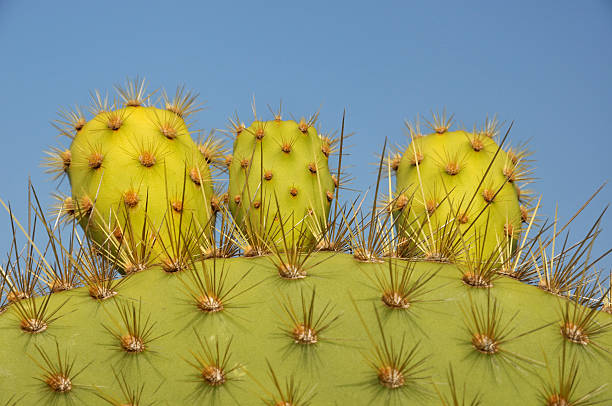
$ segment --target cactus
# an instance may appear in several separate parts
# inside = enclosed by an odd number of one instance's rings
[[[211,213],[212,182],[209,163],[219,145],[201,149],[202,154],[190,136],[187,120],[192,114],[200,109],[194,95],[180,87],[173,99],[163,93],[163,107],[150,106],[150,95],[146,95],[144,80],[128,81],[125,88],[117,87],[119,99],[112,104],[98,92],[92,93],[92,106],[90,110],[95,116],[88,121],[79,109],[69,112],[61,111],[61,119],[56,122],[56,127],[72,140],[69,149],[55,148],[48,152],[46,167],[57,178],[67,173],[71,187],[71,196],[61,198],[58,209],[62,216],[76,216],[95,242],[101,243],[111,236],[120,244],[132,245],[136,252],[141,245],[154,245],[153,258],[140,258],[135,252],[122,262],[127,272],[146,268],[158,256],[166,256],[171,247],[170,234],[192,230],[199,232],[209,225]],[[191,214],[180,225],[173,220],[182,212]],[[167,212],[175,213],[174,218],[166,217]]]
[[[521,231],[521,223],[528,218],[528,195],[521,191],[520,184],[528,184],[530,179],[529,154],[526,150],[502,150],[505,139],[498,145],[495,141],[498,135],[498,123],[496,118],[486,121],[483,129],[471,131],[450,131],[453,117],[448,117],[444,113],[440,115],[435,114],[432,121],[427,122],[434,133],[422,136],[418,122],[409,126],[411,142],[402,155],[396,154],[391,160],[391,165],[396,173],[396,196],[394,207],[398,216],[397,225],[405,250],[424,240],[429,240],[430,248],[425,257],[430,260],[455,261],[459,252],[474,257],[496,257],[509,243],[514,249]],[[430,241],[442,239],[452,234],[442,246]],[[417,234],[417,241],[409,241],[406,236]]]
[[[107,249],[93,238],[81,237],[74,218],[69,229],[47,219],[34,191],[28,228],[22,226],[5,203],[0,201],[9,212],[14,238],[0,276],[0,404],[177,405],[191,404],[298,406],[326,404],[377,405],[449,405],[530,404],[547,406],[608,404],[612,399],[608,376],[612,376],[612,325],[609,283],[594,267],[607,254],[592,256],[601,216],[581,240],[571,244],[563,234],[570,224],[535,225],[539,203],[529,215],[516,247],[504,246],[504,261],[466,244],[457,249],[458,255],[446,262],[424,256],[428,249],[406,251],[394,234],[397,219],[389,207],[397,202],[395,197],[380,206],[377,187],[371,213],[361,214],[361,203],[325,218],[324,241],[334,241],[335,253],[300,237],[291,247],[255,257],[237,244],[243,231],[221,206],[213,254],[197,242],[200,252],[186,251],[181,257],[187,265],[172,273],[161,263],[143,272],[122,274],[116,272],[126,246]],[[283,240],[290,239],[295,230],[281,222],[277,232]],[[402,229],[404,239],[418,241],[420,229]],[[487,284],[471,284],[465,273],[483,276]],[[27,234],[25,249],[18,247],[20,229]],[[378,183],[380,187],[385,157],[383,148]],[[38,247],[39,229],[43,229],[44,250]],[[278,201],[277,214],[285,207]]]
[[[320,137],[314,126],[317,115],[308,120],[282,120],[279,112],[272,121],[255,120],[247,129],[238,120],[232,124],[235,137],[232,159],[229,168],[229,207],[236,222],[244,232],[250,246],[249,251],[256,255],[270,250],[272,246],[282,249],[281,234],[287,237],[287,245],[295,246],[299,240],[318,241],[326,227],[326,221],[334,195],[335,185],[328,166],[328,159],[334,148],[334,141],[327,137]]]

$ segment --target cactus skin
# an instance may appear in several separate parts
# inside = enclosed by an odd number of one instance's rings
[[[233,156],[229,171],[229,207],[235,220],[247,234],[254,234],[263,239],[270,236],[275,240],[280,238],[280,229],[273,223],[279,213],[289,244],[296,243],[303,233],[307,237],[311,237],[311,227],[302,221],[310,213],[314,214],[308,218],[318,223],[315,229],[323,230],[334,193],[335,184],[328,168],[328,157],[331,149],[328,141],[321,138],[314,127],[302,120],[299,124],[292,120],[275,119],[271,121],[256,121],[248,128],[237,131],[233,151]]]
[[[134,233],[139,236],[147,216],[150,230],[160,230],[159,238],[168,240],[167,224],[162,223],[168,212],[189,214],[183,225],[184,232],[190,221],[202,227],[209,222],[212,185],[209,167],[191,138],[183,118],[174,111],[138,105],[100,112],[77,132],[70,147],[71,161],[68,173],[72,189],[72,202],[80,216],[80,222],[97,243],[101,243],[108,237],[108,227],[116,238],[121,238],[126,224],[126,213],[128,213]],[[90,225],[88,214],[95,199],[95,210]],[[160,255],[162,244],[156,244],[156,252]]]
[[[252,288],[238,296],[220,312],[205,314],[192,301],[181,281],[190,281],[187,270],[177,274],[167,274],[158,267],[132,275],[115,297],[102,302],[91,299],[83,288],[52,294],[50,308],[70,299],[58,312],[59,318],[42,333],[30,334],[22,331],[11,305],[0,317],[0,394],[25,396],[23,404],[64,404],[66,395],[52,392],[37,379],[44,373],[33,361],[40,361],[35,345],[45,349],[53,359],[56,338],[61,349],[76,359],[75,370],[88,365],[74,381],[73,398],[77,404],[103,405],[92,386],[119,399],[121,395],[112,370],[124,372],[128,383],[145,382],[143,404],[177,404],[257,405],[266,394],[256,381],[272,392],[274,388],[267,374],[266,359],[272,365],[283,386],[286,377],[292,376],[308,390],[316,385],[314,404],[389,405],[439,405],[431,381],[443,392],[448,390],[445,380],[448,364],[452,363],[460,388],[466,383],[468,397],[480,390],[484,404],[546,404],[538,395],[543,386],[535,375],[546,376],[547,369],[536,364],[548,358],[555,374],[564,339],[559,332],[559,309],[566,300],[504,276],[490,292],[505,312],[502,318],[515,328],[509,338],[537,329],[532,333],[500,345],[506,354],[485,355],[475,350],[464,322],[472,301],[479,306],[487,302],[487,290],[469,288],[461,282],[455,265],[416,263],[414,277],[438,271],[427,284],[428,291],[422,302],[414,301],[407,309],[393,309],[383,304],[375,278],[384,274],[387,265],[356,262],[350,255],[319,253],[314,260],[329,258],[311,270],[313,277],[282,283],[267,258],[233,258],[227,260],[228,286],[240,280],[239,290]],[[417,376],[432,378],[411,382],[406,375],[406,384],[394,390],[381,385],[376,373],[363,358],[372,356],[372,348],[359,313],[378,344],[380,336],[373,306],[379,312],[387,339],[392,339],[397,353],[403,335],[405,351],[420,342],[415,360],[424,359],[424,371]],[[142,303],[143,321],[150,315],[151,335],[157,337],[142,354],[121,351],[117,339],[103,327],[114,328],[113,319],[118,319],[116,303]],[[309,303],[312,289],[316,289],[315,317],[330,303],[330,318],[338,317],[314,344],[297,344],[291,336],[293,326],[283,308],[289,301],[301,318],[301,293]],[[200,348],[196,333],[203,339],[219,340],[221,351],[232,337],[229,366],[241,365],[226,382],[213,388],[190,363]],[[579,358],[581,368],[576,393],[580,395],[607,381],[612,374],[610,355],[593,347],[571,343],[569,350]],[[597,343],[608,348],[612,347],[612,338],[609,327]],[[610,315],[601,312],[594,318],[601,324],[610,323]],[[607,386],[599,399],[612,397],[611,389]],[[207,269],[212,269],[212,260],[206,260]]]
[[[448,131],[447,125],[435,125],[436,131],[428,135],[415,134],[396,167],[396,198],[395,207],[399,213],[398,228],[408,234],[413,233],[430,219],[431,231],[428,224],[423,230],[423,236],[442,231],[447,224],[456,222],[459,233],[465,233],[463,242],[469,246],[472,257],[489,257],[498,253],[505,242],[515,245],[521,231],[522,211],[519,200],[517,181],[525,171],[524,164],[515,154],[499,149],[490,132]]]

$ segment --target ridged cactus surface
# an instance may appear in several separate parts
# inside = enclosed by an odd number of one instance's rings
[[[35,334],[24,331],[13,303],[0,318],[0,351],[1,367],[0,391],[5,399],[14,394],[25,404],[106,404],[99,396],[116,399],[118,405],[129,401],[116,379],[136,390],[144,383],[141,404],[189,405],[206,404],[278,405],[333,404],[370,405],[441,405],[436,390],[448,398],[451,392],[447,377],[451,366],[458,396],[470,401],[480,393],[483,405],[578,405],[577,399],[599,388],[591,399],[611,399],[608,376],[612,376],[610,314],[594,314],[593,322],[609,327],[587,344],[574,343],[562,335],[564,308],[582,309],[563,299],[504,276],[492,289],[477,289],[462,284],[460,271],[453,265],[395,260],[382,264],[359,263],[347,254],[320,253],[311,258],[320,264],[311,269],[307,278],[289,281],[280,278],[268,258],[211,260],[174,275],[155,268],[130,276],[113,298],[96,302],[82,289],[53,294],[46,304],[52,309],[60,308],[44,331]],[[57,378],[50,379],[43,356],[52,364],[75,361],[70,375],[72,390],[61,393]],[[580,367],[568,403],[550,403],[559,383],[572,378],[574,364]],[[224,281],[223,293],[198,288],[197,281]],[[270,370],[277,379],[282,393],[277,392]],[[286,393],[288,382],[295,382],[295,388]]]

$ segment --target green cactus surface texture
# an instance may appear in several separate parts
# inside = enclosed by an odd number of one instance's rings
[[[328,166],[328,159],[334,146],[330,139],[319,135],[314,127],[316,116],[307,121],[281,120],[279,114],[276,119],[269,121],[256,121],[247,128],[236,126],[234,130],[236,137],[229,172],[229,207],[234,218],[252,242],[254,252],[258,252],[258,241],[262,240],[264,235],[270,237],[270,244],[280,245],[281,227],[289,239],[288,244],[295,245],[300,239],[311,240],[310,236],[319,237],[326,225],[326,220],[334,195],[335,185]]]
[[[456,265],[392,260],[383,264],[360,263],[347,254],[320,253],[311,258],[322,263],[311,269],[308,277],[298,281],[281,280],[268,258],[207,260],[180,274],[168,274],[158,267],[130,276],[113,298],[100,302],[91,298],[83,288],[13,303],[0,318],[1,394],[24,396],[25,404],[55,404],[61,400],[71,404],[105,404],[97,395],[119,400],[116,405],[129,401],[119,385],[124,379],[134,391],[144,385],[141,404],[195,405],[200,404],[263,404],[440,405],[436,390],[451,397],[447,376],[451,366],[462,397],[472,399],[480,394],[484,405],[547,404],[547,397],[578,376],[567,399],[576,400],[608,383],[612,372],[608,351],[612,342],[609,331],[586,342],[564,336],[566,312],[589,312],[581,306],[505,276],[489,291],[464,286]],[[34,333],[15,306],[47,307],[52,317]],[[53,379],[66,363],[72,369],[65,375],[72,381],[72,390],[63,394]],[[589,320],[594,326],[610,325],[612,315],[601,313]]]
[[[582,238],[575,240],[568,227],[604,187],[599,188],[569,221],[542,218],[539,202],[523,189],[530,181],[529,151],[505,147],[510,128],[500,137],[496,118],[475,131],[449,131],[451,119],[437,113],[430,124],[435,133],[421,137],[418,125],[409,125],[411,145],[403,152],[387,152],[387,140],[382,143],[374,193],[339,203],[348,182],[342,167],[345,115],[337,138],[322,136],[314,129],[316,115],[309,120],[258,119],[249,128],[231,119],[234,142],[232,155],[213,134],[195,143],[184,121],[198,109],[194,95],[179,88],[173,100],[162,92],[162,105],[155,108],[144,94],[144,82],[137,80],[118,90],[122,101],[111,106],[94,92],[93,119],[86,121],[79,109],[63,113],[56,126],[71,139],[71,148],[50,150],[44,166],[57,177],[68,175],[72,193],[54,210],[45,207],[31,183],[28,187],[28,219],[20,219],[3,199],[0,203],[8,214],[13,239],[0,265],[0,405],[103,405],[126,406],[175,405],[266,405],[270,406],[365,405],[483,406],[498,405],[582,406],[612,405],[612,299],[610,275],[598,267],[612,249],[599,253],[596,243],[605,209]]]
[[[515,248],[520,233],[522,220],[527,220],[527,204],[521,206],[521,190],[518,183],[528,183],[529,169],[525,151],[516,152],[511,149],[504,150],[494,140],[497,136],[497,120],[488,121],[483,129],[472,131],[449,131],[453,119],[436,115],[430,125],[434,133],[422,135],[416,126],[410,126],[411,142],[401,157],[394,160],[394,168],[397,173],[397,199],[394,206],[399,211],[398,227],[401,233],[408,235],[417,230],[422,234],[448,233],[448,228],[455,228],[463,238],[454,240],[455,246],[462,245],[472,255],[498,255],[508,243]],[[446,251],[433,249],[427,255],[450,259],[455,253],[451,243]],[[409,245],[414,241],[405,241]]]

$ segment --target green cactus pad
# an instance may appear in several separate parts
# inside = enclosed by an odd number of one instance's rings
[[[28,332],[14,302],[0,316],[0,402],[14,395],[23,398],[22,404],[107,404],[99,396],[124,404],[129,400],[122,388],[126,385],[136,391],[144,384],[140,405],[152,404],[271,405],[441,405],[436,390],[449,399],[451,390],[446,376],[452,366],[458,397],[468,401],[480,393],[484,405],[505,404],[549,405],[552,395],[567,396],[568,404],[598,388],[590,400],[611,399],[608,376],[612,377],[610,315],[596,310],[592,320],[603,329],[586,343],[564,337],[562,316],[567,305],[579,310],[583,307],[505,276],[490,290],[470,288],[461,282],[459,270],[453,265],[396,261],[383,264],[358,263],[350,255],[320,253],[312,261],[326,260],[312,268],[307,278],[296,281],[281,280],[268,258],[209,260],[181,273],[167,274],[158,267],[130,276],[111,299],[96,302],[83,287],[28,301],[48,305],[48,312],[58,310],[39,333]],[[75,363],[67,377],[72,388],[62,393],[58,375],[58,360]],[[207,279],[225,282],[224,295],[198,289]],[[277,394],[270,367],[283,392],[291,381],[302,401]],[[579,367],[570,395],[558,391],[559,382],[572,376],[575,361]],[[408,278],[402,289],[401,278]]]
[[[299,123],[292,120],[284,121],[279,119],[270,121],[256,121],[249,127],[236,132],[232,161],[229,170],[230,179],[229,188],[229,207],[236,222],[249,237],[263,239],[268,243],[282,245],[278,241],[284,233],[289,244],[294,244],[305,235],[309,239],[318,231],[324,230],[325,222],[334,194],[334,183],[328,167],[329,143],[320,137],[312,125],[303,121]],[[283,233],[277,226],[282,222]]]
[[[394,167],[396,171],[396,199],[394,205],[399,217],[397,225],[404,234],[422,236],[426,239],[441,240],[454,233],[447,245],[454,245],[450,252],[437,252],[433,248],[425,256],[429,259],[454,260],[452,251],[460,251],[469,246],[468,253],[478,258],[495,256],[506,250],[505,245],[515,246],[521,232],[521,224],[526,218],[525,208],[520,205],[517,182],[521,180],[526,170],[524,162],[513,153],[502,150],[494,140],[491,132],[448,131],[447,125],[439,124],[434,133],[427,135],[414,134],[410,144]]]
[[[170,216],[176,216],[180,213],[187,214],[181,227],[183,232],[189,227],[196,229],[205,227],[209,223],[212,186],[209,166],[192,139],[179,110],[134,105],[129,105],[120,109],[100,111],[95,117],[78,129],[70,147],[71,160],[67,171],[72,189],[72,196],[66,202],[71,212],[77,215],[82,225],[97,243],[102,244],[109,235],[120,241],[126,233],[126,227],[132,227],[132,234],[139,240],[142,228],[148,228],[150,239],[154,235],[160,242],[154,248],[157,254],[162,254],[163,241],[167,246],[171,227],[178,231],[178,225],[169,220]]]

